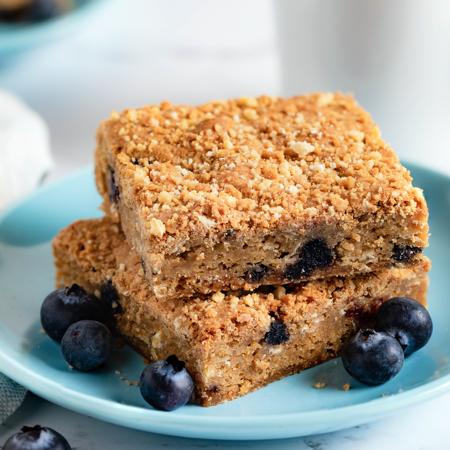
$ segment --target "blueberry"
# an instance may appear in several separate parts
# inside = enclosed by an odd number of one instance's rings
[[[284,275],[288,280],[294,280],[304,276],[310,275],[314,270],[330,266],[333,263],[334,255],[332,250],[323,239],[313,239],[304,244],[300,250],[297,262],[288,266],[285,270]]]
[[[285,323],[278,319],[272,321],[269,330],[265,335],[263,340],[266,344],[273,345],[279,345],[289,340],[290,336],[289,332]]]
[[[28,19],[34,22],[38,22],[48,20],[57,16],[61,12],[57,0],[33,0],[29,7],[27,9],[27,15]]]
[[[150,405],[157,409],[168,411],[174,410],[186,404],[190,399],[193,393],[194,385],[192,378],[182,362],[172,355],[165,360],[156,361],[148,365],[142,373],[140,380],[140,390],[143,397]]]
[[[398,374],[402,367],[404,360],[404,356],[402,348],[395,338],[384,332],[380,332],[370,329],[365,329],[358,332],[344,347],[342,351],[342,358],[343,364],[348,373],[361,383],[368,385],[379,385],[385,383]]]
[[[244,274],[244,277],[247,282],[254,283],[261,281],[270,271],[270,268],[265,265],[260,263],[253,266]]]
[[[405,297],[398,297],[389,300],[381,305],[376,316],[376,329],[387,333],[398,340],[403,349],[406,357],[421,348],[428,342],[432,334],[433,329],[433,325],[431,317],[427,309],[415,300]]]
[[[107,319],[108,312],[103,304],[94,297],[90,295],[82,288],[74,283],[72,286],[56,290],[49,294],[44,301],[41,307],[41,322],[42,326],[48,335],[55,341],[60,342],[68,327],[72,324],[81,320],[89,319],[103,321]]]
[[[4,445],[2,450],[72,450],[66,439],[61,434],[50,428],[49,428],[36,425],[32,427],[23,427],[20,432],[17,433],[10,437]]]
[[[393,254],[392,256],[395,261],[402,262],[408,262],[412,260],[414,256],[422,252],[422,248],[413,246],[395,244],[393,248]]]
[[[109,359],[112,349],[112,335],[108,328],[103,324],[99,322],[90,320],[83,320],[71,325],[67,330],[61,342],[61,350],[66,361],[74,368],[84,372],[91,371],[103,365]]]
[[[120,198],[120,193],[118,185],[117,187],[115,172],[111,167],[109,167],[108,174],[108,186],[109,198],[112,204],[113,203],[117,203]]]

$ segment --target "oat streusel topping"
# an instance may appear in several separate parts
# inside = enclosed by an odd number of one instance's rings
[[[177,106],[167,103],[112,114],[100,127],[99,140],[114,156],[110,162],[120,179],[126,179],[141,217],[148,223],[149,234],[157,240],[170,240],[170,235],[188,234],[200,230],[206,234],[219,232],[231,228],[240,230],[272,228],[294,223],[310,223],[325,218],[334,221],[376,212],[406,216],[420,215],[426,209],[421,191],[412,186],[410,176],[388,144],[382,140],[379,130],[370,117],[350,96],[339,93],[321,93],[286,99],[266,96],[208,103],[197,107]]]

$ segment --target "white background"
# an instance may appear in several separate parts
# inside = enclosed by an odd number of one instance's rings
[[[96,125],[113,110],[169,99],[174,102],[199,102],[220,97],[281,93],[280,73],[272,7],[268,0],[228,0],[222,3],[202,0],[170,0],[164,1],[129,0],[111,0],[102,12],[84,25],[77,35],[43,49],[38,49],[12,61],[0,61],[0,87],[18,94],[45,118],[49,126],[56,166],[50,178],[54,179],[91,162]],[[142,433],[120,428],[75,414],[30,396],[21,410],[0,427],[0,443],[23,424],[41,423],[55,428],[65,435],[76,449],[181,449],[208,448],[350,450],[390,448],[414,450],[437,450],[450,448],[450,429],[447,415],[450,395],[400,413],[384,421],[324,436],[265,443],[225,443],[185,440]],[[429,149],[414,154],[414,159],[450,172],[449,143],[443,141],[439,158],[429,158]]]

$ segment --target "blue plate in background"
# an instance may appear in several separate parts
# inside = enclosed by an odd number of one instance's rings
[[[4,215],[0,223],[0,370],[35,393],[51,401],[84,414],[132,428],[170,435],[214,439],[263,439],[292,437],[334,431],[382,418],[398,410],[448,391],[450,387],[450,309],[448,303],[450,257],[450,178],[417,166],[411,166],[416,185],[423,187],[430,207],[432,238],[428,254],[433,260],[429,298],[431,312],[435,325],[435,332],[430,342],[425,348],[408,358],[402,371],[394,380],[380,387],[365,387],[351,380],[342,367],[340,360],[335,360],[282,380],[237,400],[209,408],[189,405],[170,413],[155,410],[147,406],[141,398],[137,388],[123,380],[136,381],[143,367],[143,360],[129,348],[119,351],[107,367],[96,373],[89,374],[70,371],[61,356],[59,347],[40,332],[39,311],[42,300],[53,288],[54,272],[49,241],[59,229],[77,219],[100,215],[98,208],[100,200],[95,190],[92,171],[85,170],[59,182],[45,187]],[[312,387],[316,380],[327,381],[327,387],[318,390]],[[350,383],[352,387],[349,391],[342,390],[343,383]]]
[[[74,0],[74,5],[72,9],[66,13],[49,20],[36,23],[26,23],[12,24],[0,22],[0,63],[8,57],[17,55],[21,52],[61,38],[72,33],[81,27],[85,21],[90,17],[92,13],[97,11],[97,7],[106,2],[106,0]]]

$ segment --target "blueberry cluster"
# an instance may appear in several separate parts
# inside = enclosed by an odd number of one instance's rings
[[[83,288],[75,284],[71,286],[56,290],[49,294],[44,301],[41,308],[41,323],[48,336],[57,342],[61,343],[62,354],[72,368],[82,371],[91,371],[105,364],[111,355],[112,347],[112,334],[107,326],[110,321],[110,313],[105,304],[87,293]]]
[[[284,278],[290,282],[306,277],[312,274],[315,270],[329,267],[333,264],[335,256],[333,251],[323,239],[312,239],[304,244],[299,250],[296,261],[286,267],[283,274]],[[268,276],[273,273],[273,269],[261,263],[254,265],[244,273],[244,279],[250,283],[256,283],[260,282]]]
[[[83,288],[75,284],[69,287],[56,290],[49,294],[44,301],[41,308],[41,325],[50,338],[61,344],[61,349],[63,356],[70,366],[79,371],[88,372],[103,366],[111,356],[113,345],[113,334],[110,330],[113,326],[115,314],[119,314],[122,310],[118,301],[118,295],[110,281],[101,290],[101,300],[89,295]],[[190,399],[193,393],[194,385],[192,378],[182,362],[174,356],[169,356],[166,360],[156,361],[146,367],[141,375],[140,388],[143,397],[149,404],[158,409],[170,411],[185,405]]]
[[[399,297],[388,300],[380,307],[375,318],[374,329],[362,329],[344,346],[342,353],[342,361],[347,372],[357,380],[366,385],[379,385],[388,381],[399,373],[406,357],[423,347],[430,339],[433,328],[431,317],[427,310],[419,303],[412,299],[404,297]]]

